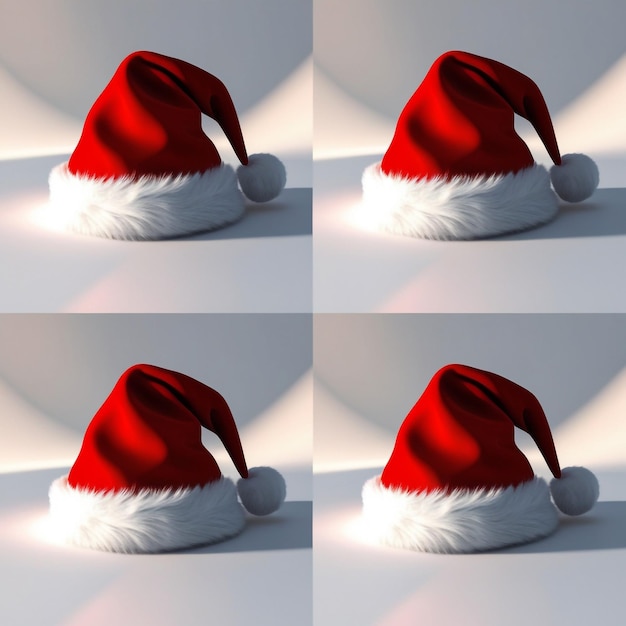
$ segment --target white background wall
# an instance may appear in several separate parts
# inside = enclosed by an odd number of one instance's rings
[[[322,315],[315,319],[316,421],[316,470],[383,466],[389,458],[395,437],[400,425],[437,370],[448,363],[462,363],[497,373],[525,387],[539,399],[549,420],[564,465],[590,463],[596,467],[613,466],[623,468],[626,463],[626,431],[621,427],[626,405],[626,315],[508,315]],[[520,443],[536,464],[538,474],[546,470],[530,438],[518,432]]]
[[[312,37],[310,0],[269,0],[259,3],[242,0],[185,0],[181,3],[162,0],[89,0],[38,0],[30,3],[4,2],[0,5],[0,91],[4,95],[0,104],[0,159],[69,153],[76,144],[87,112],[126,55],[136,50],[151,50],[188,61],[215,75],[225,83],[236,106],[249,152],[273,152],[286,163],[290,188],[311,186],[312,104]],[[238,163],[222,132],[212,120],[204,119],[202,123],[226,162]]]

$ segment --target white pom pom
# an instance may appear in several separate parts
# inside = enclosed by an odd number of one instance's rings
[[[246,510],[255,515],[266,515],[274,512],[282,505],[286,496],[286,485],[284,479],[280,473],[271,467],[256,467],[249,470],[247,479],[240,479],[237,484],[237,489],[242,503]]]
[[[255,202],[265,202],[271,200],[280,194],[286,183],[286,171],[282,162],[272,154],[254,154],[249,156],[248,165],[239,167],[237,171],[240,186],[246,197]]]
[[[579,202],[591,196],[599,184],[599,172],[596,164],[589,156],[582,154],[567,154],[562,157],[562,165],[551,167],[550,174],[553,187],[557,194],[564,200],[571,202]]]
[[[596,476],[590,471],[583,467],[567,467],[562,470],[561,478],[551,480],[550,487],[552,497],[559,510],[568,515],[580,515],[591,509],[599,498],[599,485]]]

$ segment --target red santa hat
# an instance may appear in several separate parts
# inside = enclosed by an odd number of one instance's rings
[[[560,155],[549,112],[539,88],[531,79],[502,63],[464,52],[447,52],[437,59],[401,113],[392,142],[381,161],[366,168],[363,175],[363,198],[365,207],[380,228],[395,233],[429,239],[473,239],[526,229],[546,222],[554,217],[558,209],[558,200],[550,186],[550,180],[558,196],[569,202],[582,201],[592,194],[600,181],[597,166],[589,157],[579,154]],[[536,164],[527,146],[514,130],[514,113],[531,122],[555,165],[548,172],[543,166]]]
[[[113,77],[92,107],[86,119],[81,137],[69,161],[54,168],[49,177],[51,211],[55,211],[68,229],[81,233],[117,239],[143,240],[165,238],[218,228],[238,220],[244,212],[244,201],[236,180],[247,197],[255,202],[265,202],[277,196],[285,186],[286,176],[284,165],[274,155],[258,154],[248,156],[234,105],[224,84],[213,75],[186,62],[151,52],[135,52],[123,60]],[[201,114],[208,115],[219,123],[242,164],[236,174],[232,167],[223,163],[213,143],[202,131]]]
[[[391,457],[381,474],[367,481],[363,489],[363,515],[371,538],[388,545],[427,552],[456,553],[480,551],[531,541],[550,534],[558,526],[558,514],[550,496],[560,511],[569,515],[579,515],[591,509],[600,495],[597,479],[589,470],[581,467],[560,468],[549,425],[539,402],[529,391],[498,375],[461,365],[448,365],[437,372],[401,426]],[[554,477],[549,487],[543,479],[536,476],[527,459],[514,443],[514,427],[518,427],[531,435]]]
[[[256,515],[270,514],[282,506],[286,493],[284,478],[275,470],[268,467],[247,468],[237,428],[227,403],[219,393],[188,376],[150,365],[135,365],[124,373],[87,428],[80,452],[68,475],[55,480],[50,487],[50,515],[53,527],[63,541],[79,546],[108,551],[131,553],[159,552],[219,541],[239,533],[245,525],[245,514],[237,498],[237,493],[247,511]],[[223,476],[214,458],[201,443],[201,427],[207,428],[220,438],[241,477],[236,487],[230,479]]]

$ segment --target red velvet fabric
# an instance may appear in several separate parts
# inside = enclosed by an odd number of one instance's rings
[[[242,164],[247,165],[248,158],[237,114],[227,89],[219,79],[205,71],[186,62],[152,52],[135,52],[123,60],[113,77],[88,113],[80,140],[69,161],[68,168],[71,173],[99,178],[139,177],[143,175],[160,176],[202,172],[220,165],[221,159],[212,141],[203,133],[200,114],[208,115],[220,124]]]
[[[69,474],[68,481],[72,487],[87,488],[97,491],[109,491],[190,487],[207,484],[220,478],[221,472],[210,452],[203,445],[201,439],[201,427],[205,427],[219,436],[241,476],[247,478],[248,472],[237,428],[230,410],[224,398],[213,389],[188,376],[151,365],[135,365],[124,372],[109,396],[93,418],[86,431],[80,453]]]
[[[424,178],[505,174],[518,171],[534,164],[533,156],[514,128],[514,112],[532,122],[555,165],[562,163],[549,112],[539,88],[532,80],[519,72],[499,62],[464,52],[447,52],[436,60],[400,115],[392,142],[381,163],[383,173],[415,178]]]
[[[392,455],[382,474],[381,481],[384,486],[416,492],[439,490],[449,492],[455,489],[475,489],[513,486],[532,479],[534,473],[527,459],[517,447],[514,440],[514,428],[518,427],[531,435],[544,457],[553,475],[558,478],[561,472],[550,429],[545,414],[537,399],[527,390],[501,376],[463,365],[447,365],[436,373],[400,428]]]

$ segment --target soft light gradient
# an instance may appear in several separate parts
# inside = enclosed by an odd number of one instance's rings
[[[205,624],[208,619],[222,623],[308,624],[312,613],[312,456],[313,402],[311,315],[0,315],[0,391],[2,436],[0,446],[0,577],[15,593],[6,594],[0,610],[2,624],[103,624],[135,622],[157,624]],[[52,481],[65,474],[77,456],[85,428],[123,370],[133,363],[146,361],[186,373],[215,388],[225,397],[235,417],[248,466],[269,465],[281,472],[287,482],[287,501],[278,512],[263,518],[248,516],[242,534],[221,543],[168,554],[131,556],[60,546],[48,521],[48,489]],[[205,433],[202,442],[214,453],[223,474],[237,480],[238,475],[215,434]],[[275,598],[289,588],[289,598],[277,605]]]
[[[514,30],[502,23],[504,7],[487,1],[473,4],[470,13],[461,2],[445,9],[429,2],[421,6],[398,3],[392,11],[373,5],[355,17],[350,15],[349,2],[329,20],[332,2],[316,4],[316,28],[315,115],[314,311],[322,312],[547,312],[626,311],[626,296],[619,286],[625,258],[626,220],[624,216],[626,156],[626,125],[622,112],[626,81],[626,55],[622,41],[609,35],[622,21],[623,8],[607,1],[593,7],[597,17],[589,24],[583,19],[590,7],[577,1],[563,13],[553,7],[542,9],[542,21],[529,22],[537,3],[507,6],[508,17],[519,26]],[[596,161],[600,170],[600,187],[590,199],[578,204],[563,203],[554,222],[522,233],[473,242],[434,242],[374,232],[361,206],[361,178],[364,168],[380,160],[390,143],[400,111],[423,77],[432,60],[447,49],[464,49],[503,61],[529,75],[542,89],[552,116],[561,153],[584,152]],[[533,128],[522,119],[517,128],[540,164],[552,164]],[[574,34],[582,29],[586,32],[584,47]],[[339,45],[341,32],[351,44]],[[349,73],[348,67],[358,67],[363,71]],[[612,22],[605,30],[599,23]]]
[[[94,2],[87,5],[73,0],[45,1],[35,11],[20,5],[1,9],[0,88],[3,98],[0,126],[0,261],[0,310],[23,312],[306,312],[312,309],[312,259],[311,220],[313,83],[311,3],[274,0],[256,8],[243,1],[226,3],[191,0],[182,8],[166,2]],[[187,60],[218,76],[226,84],[237,108],[248,153],[269,152],[281,159],[287,168],[287,188],[278,198],[262,206],[248,201],[244,220],[227,228],[178,240],[129,243],[76,235],[62,231],[47,209],[49,171],[66,160],[78,141],[86,114],[124,56],[136,49],[152,50]],[[219,125],[203,119],[204,130],[213,138],[225,163],[239,164]],[[35,35],[39,45],[29,45]]]
[[[479,626],[549,624],[562,619],[580,626],[594,619],[616,626],[625,619],[620,584],[626,541],[623,530],[626,517],[626,430],[622,427],[626,406],[626,357],[622,351],[626,330],[626,315],[331,315],[315,316],[315,436],[314,599],[317,620],[328,625],[353,623],[386,626],[414,623],[416,614],[425,622],[444,626],[462,623]],[[600,500],[593,510],[578,518],[561,517],[557,532],[543,540],[487,553],[454,556],[411,552],[374,545],[361,521],[361,490],[365,481],[379,474],[389,458],[399,426],[435,371],[444,363],[466,363],[507,376],[536,394],[548,416],[561,465],[583,465],[595,472],[600,484]],[[538,476],[552,478],[534,442],[525,433],[516,438]]]

